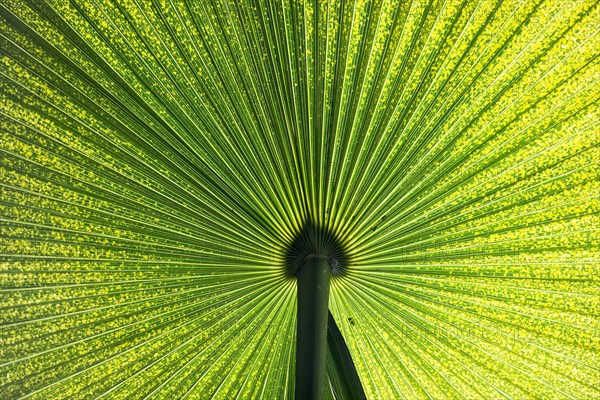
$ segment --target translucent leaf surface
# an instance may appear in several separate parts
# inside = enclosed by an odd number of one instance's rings
[[[286,269],[286,250],[308,223],[334,236],[347,255],[345,270],[332,281],[330,308],[347,343],[368,398],[600,398],[599,177],[599,4],[592,0],[273,1],[7,0],[0,2],[0,398],[291,398],[294,390],[296,286]]]

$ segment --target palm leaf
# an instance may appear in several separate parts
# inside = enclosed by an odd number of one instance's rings
[[[368,398],[600,398],[598,272],[599,181],[598,2],[590,0],[275,1],[7,0],[0,4],[1,259],[0,280],[0,397],[5,398],[176,398],[293,398],[295,379],[296,289],[293,258],[317,248],[339,253],[340,263],[332,278],[329,304]],[[339,377],[330,368],[331,383]]]
[[[365,394],[349,350],[345,341],[330,311],[328,317],[327,352],[327,373],[332,391],[337,399],[365,399]]]

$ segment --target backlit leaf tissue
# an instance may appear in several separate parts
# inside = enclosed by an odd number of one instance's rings
[[[331,281],[329,308],[346,342],[368,399],[600,399],[600,3],[592,0],[42,0],[2,0],[0,8],[0,399],[119,398],[294,399],[297,287],[289,262],[290,247],[309,254],[308,231],[328,246],[344,249]],[[335,389],[335,373],[328,373],[325,398],[343,398]]]

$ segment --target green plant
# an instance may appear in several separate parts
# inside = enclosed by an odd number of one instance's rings
[[[1,259],[0,280],[0,398],[89,398],[93,397],[290,398],[295,395],[296,271],[309,254],[325,254],[334,260],[328,306],[341,334],[330,328],[330,344],[344,339],[368,398],[598,398],[600,331],[598,289],[599,168],[598,5],[596,1],[443,0],[433,1],[107,0],[3,0],[0,4]],[[326,397],[340,396],[347,358],[332,344],[327,365]]]

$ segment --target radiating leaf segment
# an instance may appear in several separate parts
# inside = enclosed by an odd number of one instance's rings
[[[599,4],[596,0],[267,1],[3,0],[0,9],[0,398],[293,398],[295,388],[297,289],[292,253],[299,264],[313,249],[296,245],[312,225],[343,255],[339,271],[332,270],[329,305],[368,398],[400,399],[599,398],[597,356],[600,351],[598,227],[600,223]],[[326,363],[325,398],[333,398],[340,372]]]

